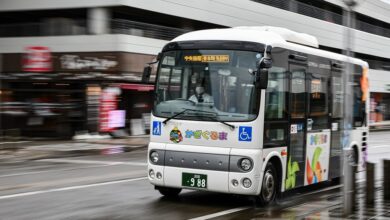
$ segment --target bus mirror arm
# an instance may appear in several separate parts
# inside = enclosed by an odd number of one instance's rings
[[[162,55],[160,52],[156,57],[156,61],[151,62],[147,63],[147,64],[144,68],[142,76],[142,83],[147,83],[149,81],[151,74],[152,70],[152,66],[150,65],[158,63],[160,60],[162,56]]]

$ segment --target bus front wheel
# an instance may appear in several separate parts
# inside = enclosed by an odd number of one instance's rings
[[[273,203],[276,197],[278,188],[278,175],[277,175],[275,166],[270,162],[268,162],[265,169],[263,178],[262,182],[262,186],[260,194],[258,197],[258,200],[261,205],[267,205]]]
[[[177,197],[178,195],[182,190],[182,189],[177,188],[163,187],[156,187],[156,188],[163,196],[170,197]]]

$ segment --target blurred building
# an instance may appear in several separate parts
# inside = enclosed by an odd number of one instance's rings
[[[0,28],[1,132],[16,132],[22,135],[70,137],[79,131],[111,131],[115,127],[135,133],[142,133],[148,129],[148,116],[153,100],[153,76],[148,84],[141,84],[142,71],[145,63],[151,62],[167,41],[183,33],[194,30],[235,26],[260,26],[265,25],[285,27],[300,32],[308,33],[317,37],[322,49],[341,53],[344,47],[343,4],[341,0],[240,0],[202,0],[192,1],[168,0],[77,0],[1,0],[0,5]],[[355,56],[369,62],[371,68],[370,77],[372,113],[371,121],[390,120],[390,13],[390,5],[378,0],[360,1],[355,14],[356,20],[353,34],[355,38],[353,49]]]

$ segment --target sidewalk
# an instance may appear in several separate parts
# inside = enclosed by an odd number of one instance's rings
[[[317,219],[373,219],[377,220],[384,219],[390,219],[390,200],[383,200],[383,188],[377,188],[376,190],[375,201],[374,205],[366,205],[365,200],[365,192],[363,187],[360,187],[357,192],[356,199],[355,211],[351,215],[347,216],[348,217],[343,216],[343,207],[341,203],[337,202],[334,205],[324,209],[318,208],[320,209],[314,209],[314,211],[305,215],[302,219],[312,220]]]
[[[118,139],[112,138],[101,139],[101,138],[93,139],[95,138],[62,141],[60,140],[50,140],[28,141],[0,142],[0,163],[5,163],[19,162],[27,160],[41,159],[46,158],[67,157],[93,155],[101,155],[128,152],[139,149],[145,148],[149,142],[149,135],[143,135],[141,136],[132,136]]]

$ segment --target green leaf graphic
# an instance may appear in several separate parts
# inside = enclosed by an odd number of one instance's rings
[[[294,188],[296,184],[296,175],[295,173],[299,171],[299,166],[297,162],[295,160],[291,165],[291,157],[289,157],[288,163],[287,176],[286,180],[286,184],[285,188],[288,189]]]
[[[293,162],[292,167],[292,171],[294,174],[296,174],[294,173],[299,171],[299,166],[297,162],[295,162],[297,161]]]
[[[322,148],[318,147],[317,146],[314,152],[311,166],[314,171],[314,169],[316,164],[322,151]]]

